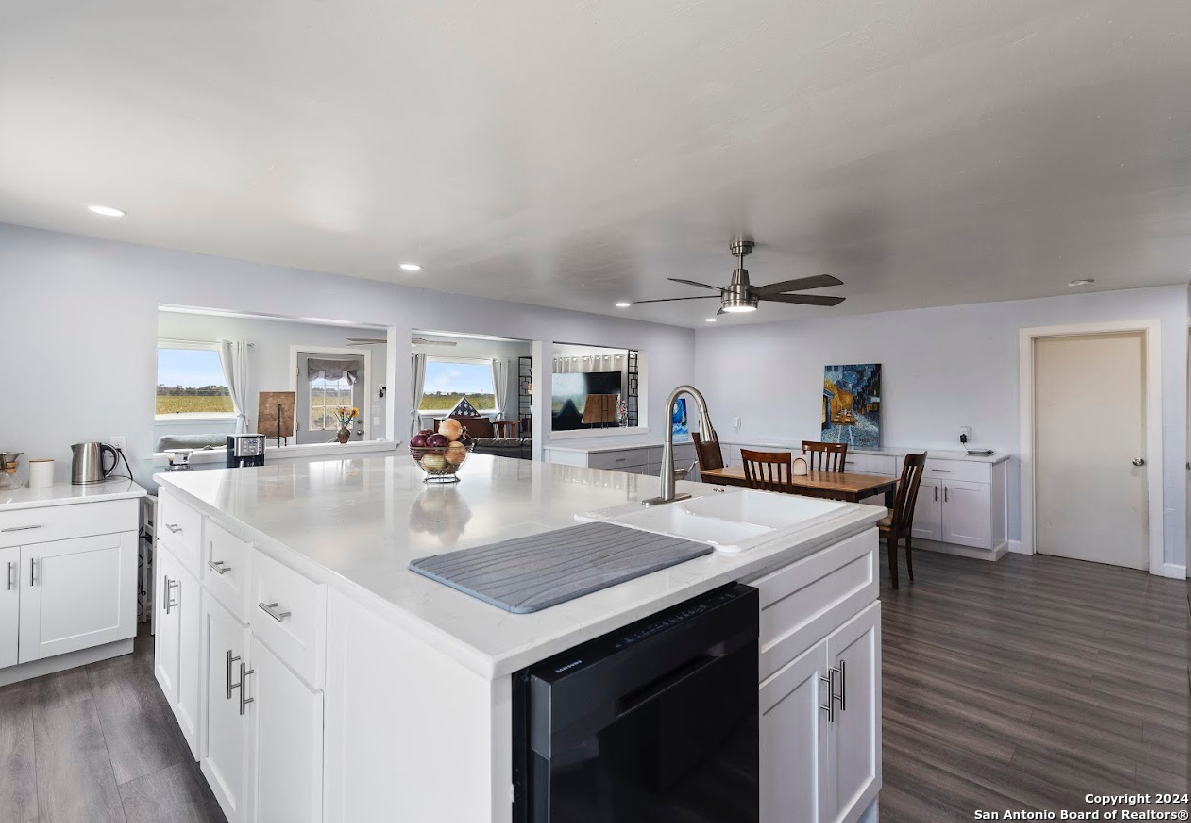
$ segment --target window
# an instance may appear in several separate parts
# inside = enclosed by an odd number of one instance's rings
[[[345,374],[334,380],[323,377],[315,378],[310,381],[311,412],[310,425],[311,431],[333,431],[339,428],[336,412],[338,407],[353,408],[352,386]]]
[[[450,411],[464,395],[478,412],[496,412],[496,404],[491,362],[486,360],[434,357],[427,357],[423,392],[418,411],[429,414]]]
[[[220,418],[233,416],[234,410],[218,353],[214,344],[190,344],[162,343],[158,349],[158,377],[156,395],[156,415],[158,419],[185,418]]]

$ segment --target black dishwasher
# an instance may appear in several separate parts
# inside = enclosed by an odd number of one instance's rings
[[[758,823],[758,593],[745,585],[731,584],[666,610],[518,672],[514,677],[514,820],[518,823]]]

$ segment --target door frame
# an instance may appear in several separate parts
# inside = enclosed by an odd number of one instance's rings
[[[1148,513],[1149,570],[1151,574],[1163,575],[1164,562],[1162,424],[1162,384],[1160,322],[1156,320],[1114,321],[1019,329],[1021,503],[1021,551],[1025,554],[1036,554],[1034,438],[1035,434],[1035,343],[1037,339],[1131,333],[1142,333],[1145,350],[1145,397],[1147,505]]]
[[[290,345],[290,362],[295,365],[290,374],[290,391],[297,392],[298,371],[297,358],[300,353],[322,353],[340,355],[363,356],[364,374],[363,381],[365,385],[363,392],[365,403],[361,409],[360,420],[364,432],[362,440],[367,442],[372,436],[372,429],[370,421],[371,413],[371,353],[367,347],[358,347],[350,348],[342,347]],[[295,415],[299,412],[295,408]]]

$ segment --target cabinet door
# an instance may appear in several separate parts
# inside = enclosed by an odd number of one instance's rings
[[[135,636],[137,552],[135,531],[98,536],[58,540],[21,547],[21,607],[19,661],[23,663]]]
[[[828,794],[832,804],[832,812],[827,819],[839,823],[855,823],[876,797],[881,785],[881,695],[880,602],[871,605],[831,634],[826,640],[829,665],[837,670],[837,709],[829,738],[831,773]]]
[[[252,718],[250,761],[253,788],[250,820],[254,823],[317,823],[322,820],[323,800],[323,694],[308,687],[254,636],[251,641],[251,659],[254,673],[247,678],[246,687],[253,702],[248,709]]]
[[[828,775],[824,761],[827,752],[828,714],[821,706],[826,705],[826,688],[820,679],[827,669],[827,648],[824,640],[788,664],[763,683],[760,689],[760,823],[817,823],[828,818],[824,798]]]
[[[923,477],[915,507],[912,528],[912,534],[914,538],[928,539],[937,541],[941,539],[942,529],[942,507],[943,493],[940,481]]]
[[[178,682],[180,626],[177,591],[180,581],[180,565],[170,552],[162,550],[160,545],[155,557],[155,591],[154,598],[155,619],[154,674],[170,706],[176,706],[178,698]]]
[[[18,664],[18,647],[20,616],[20,571],[22,567],[20,546],[0,549],[0,575],[3,575],[3,584],[0,588],[0,669]]]
[[[248,659],[249,633],[209,592],[204,591],[202,617],[204,676],[202,692],[204,724],[200,742],[200,766],[229,823],[243,823],[247,820],[248,752],[249,704],[242,704],[242,673],[250,668]]]
[[[991,519],[990,486],[986,484],[961,481],[944,481],[943,486],[942,541],[981,548],[991,548]]]
[[[177,702],[175,706],[175,714],[194,758],[199,759],[198,736],[201,718],[200,688],[202,610],[201,603],[201,592],[196,578],[179,562],[177,568],[179,583],[175,588],[174,595],[178,611],[178,673]]]

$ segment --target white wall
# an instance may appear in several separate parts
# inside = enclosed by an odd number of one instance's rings
[[[47,377],[41,405],[27,413],[17,413],[9,403],[0,414],[0,442],[27,455],[56,458],[58,480],[69,477],[70,444],[83,440],[108,440],[114,435],[128,436],[129,456],[136,478],[147,482],[152,472],[145,460],[154,446],[152,409],[155,392],[158,305],[217,306],[248,313],[393,327],[397,341],[408,341],[413,328],[442,328],[510,338],[581,340],[646,351],[657,379],[651,382],[650,425],[658,432],[665,430],[664,398],[670,387],[693,378],[694,332],[688,329],[514,303],[470,298],[435,291],[5,225],[0,225],[0,297],[5,309],[4,337],[23,352],[37,355]],[[389,369],[397,412],[397,436],[404,440],[410,425],[410,358],[397,356]],[[542,393],[535,396],[535,416],[548,407],[548,379]]]
[[[208,341],[223,339],[250,341],[254,344],[248,354],[249,367],[247,423],[249,432],[257,431],[259,391],[290,391],[294,366],[290,346],[300,345],[312,348],[346,348],[348,337],[384,337],[378,330],[277,320],[270,318],[250,318],[161,311],[159,315],[158,331],[160,337]],[[386,365],[386,346],[381,344],[352,348],[370,354],[371,379],[361,411],[369,425],[368,438],[385,438],[383,413],[377,412],[379,423],[373,421],[372,404],[383,405],[379,399],[379,387],[385,385]],[[234,431],[234,422],[187,420],[156,421],[153,439],[154,447],[160,436],[199,433],[230,433]],[[229,306],[207,306],[207,308],[231,310]]]
[[[1009,538],[1021,539],[1020,508],[1018,334],[1021,328],[1097,321],[1159,319],[1161,323],[1163,401],[1165,562],[1183,563],[1185,543],[1185,483],[1187,392],[1187,289],[1177,286],[852,316],[829,317],[805,321],[698,330],[696,348],[696,384],[706,391],[711,414],[721,437],[817,439],[820,422],[820,388],[825,364],[882,363],[882,437],[884,446],[958,450],[958,427],[973,426],[973,445],[1013,453],[1009,468]],[[734,416],[742,418],[739,432],[731,425]]]

